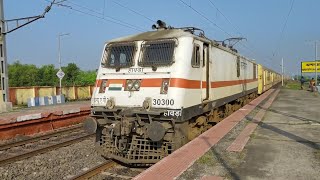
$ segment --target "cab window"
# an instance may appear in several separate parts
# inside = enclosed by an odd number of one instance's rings
[[[201,67],[200,66],[200,46],[198,45],[194,45],[193,52],[192,61],[191,65],[192,63],[192,67],[197,68]]]
[[[104,59],[102,65],[104,65],[104,67],[114,68],[127,67],[131,67],[133,64],[133,60],[136,50],[135,44],[134,43],[130,43],[126,44],[120,43],[122,44],[112,44],[106,47],[104,54]]]

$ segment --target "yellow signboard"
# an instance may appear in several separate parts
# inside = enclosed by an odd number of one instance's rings
[[[315,73],[316,67],[315,61],[311,61],[309,62],[301,62],[301,72],[304,73]],[[320,62],[317,62],[317,72],[320,72]]]

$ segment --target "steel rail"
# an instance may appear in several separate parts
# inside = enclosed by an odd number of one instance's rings
[[[117,163],[113,162],[115,161],[110,160],[108,161],[107,161],[86,171],[72,178],[72,180],[81,180],[88,179],[106,170],[107,169],[108,169],[116,165]]]
[[[46,146],[45,147],[34,150],[29,150],[31,151],[25,150],[27,152],[14,156],[10,157],[0,160],[0,166],[20,160],[24,159],[40,154],[53,150],[59,148],[73,144],[94,136],[94,134],[87,134],[76,138],[70,139],[72,140],[67,140],[61,143],[56,142],[58,143],[52,145]],[[20,150],[23,151],[23,149]]]
[[[35,137],[33,137],[29,139],[19,141],[6,144],[0,146],[0,151],[1,151],[15,147],[30,143],[41,140],[50,138],[56,136],[60,134],[62,134],[74,131],[83,127],[82,125],[78,125],[70,128],[60,130],[45,134],[41,136]]]

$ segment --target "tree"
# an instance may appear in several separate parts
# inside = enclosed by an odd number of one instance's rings
[[[9,86],[20,86],[18,87],[25,86],[34,86],[39,81],[38,74],[38,68],[34,65],[22,64],[18,61],[16,61],[11,65],[9,65]]]
[[[78,75],[76,79],[75,84],[78,85],[84,86],[85,85],[94,85],[96,78],[96,71],[81,71]]]
[[[66,67],[62,67],[63,72],[64,70],[65,75],[63,79],[63,80],[65,84],[65,85],[70,86],[76,85],[75,84],[75,82],[77,77],[80,73],[80,68],[74,63],[69,63]]]
[[[48,65],[45,65],[40,68],[38,73],[39,81],[37,84],[37,85],[42,86],[54,86],[58,85],[58,81],[59,82],[57,75],[56,77],[56,74],[58,70],[59,69],[55,69],[54,65],[52,64]]]
[[[58,86],[59,80],[56,75],[58,71],[53,64],[45,65],[39,68],[34,65],[30,64],[22,64],[18,61],[16,61],[12,64],[8,65],[9,72],[8,70],[9,78],[9,87],[34,86]],[[66,86],[80,85],[84,86],[88,85],[92,85],[95,83],[96,75],[96,71],[83,71],[74,63],[69,63],[66,67],[62,67],[63,72],[64,70],[65,75],[63,79],[63,85]]]
[[[14,87],[20,86],[18,85],[20,84],[19,81],[20,73],[19,73],[21,69],[22,64],[18,61],[15,61],[11,66],[9,63],[8,67],[9,71],[8,72],[9,82],[9,86]]]

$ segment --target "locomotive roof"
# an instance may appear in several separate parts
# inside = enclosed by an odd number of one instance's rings
[[[141,33],[123,37],[118,38],[107,41],[106,43],[117,43],[124,42],[143,41],[148,41],[164,39],[169,39],[183,37],[194,37],[199,38],[205,41],[210,42],[217,47],[224,50],[236,55],[240,56],[246,59],[251,62],[255,63],[257,63],[253,61],[242,56],[236,52],[234,52],[230,49],[226,47],[223,47],[220,43],[219,45],[216,41],[201,37],[198,36],[186,30],[177,28],[178,29],[162,29],[154,31],[149,31]]]
[[[184,36],[196,36],[191,33],[181,29],[162,29],[164,30],[151,31],[145,32],[138,34],[128,36],[114,39],[107,42],[107,43],[124,42],[141,41],[146,40],[150,41],[154,40],[165,39],[176,38]]]

